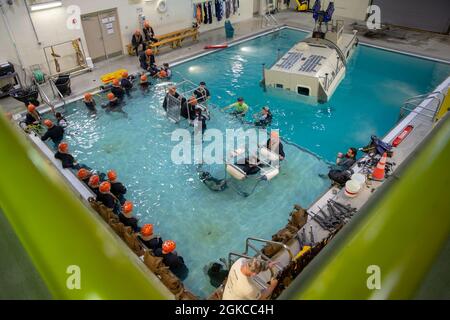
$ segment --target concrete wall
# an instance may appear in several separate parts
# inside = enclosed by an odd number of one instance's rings
[[[89,55],[82,28],[75,30],[68,30],[67,23],[70,16],[66,11],[71,4],[79,6],[83,14],[109,9],[117,8],[124,47],[130,42],[132,33],[139,27],[138,10],[142,9],[145,16],[151,23],[157,34],[165,33],[190,26],[194,20],[192,3],[204,0],[167,0],[168,11],[161,15],[156,9],[158,0],[147,2],[140,0],[62,0],[63,6],[58,8],[50,9],[31,13],[41,45],[38,44],[33,32],[31,22],[27,15],[24,0],[14,0],[14,4],[10,6],[5,4],[4,8],[18,45],[25,67],[35,64],[40,64],[46,71],[47,67],[42,47],[49,45],[78,38],[82,39],[88,57]],[[11,46],[11,42],[8,37],[4,23],[0,21],[0,39],[2,44],[0,48],[0,61],[8,60],[18,64],[18,60]],[[246,20],[253,16],[253,1],[247,0],[241,0],[239,13],[231,17],[231,22]],[[215,18],[213,24],[201,25],[200,32],[222,27],[225,21],[217,22]]]
[[[335,16],[339,16],[356,20],[360,20],[365,21],[367,13],[367,9],[370,4],[371,0],[335,0]]]
[[[380,6],[381,10],[381,17],[382,23],[392,24],[407,27],[442,33],[448,33],[450,26],[450,0],[431,0],[427,1],[415,0],[398,0],[394,1],[386,0],[374,0],[372,4]]]

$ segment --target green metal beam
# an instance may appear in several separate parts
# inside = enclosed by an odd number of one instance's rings
[[[449,236],[450,230],[450,203],[448,195],[448,189],[450,185],[450,120],[448,116],[442,121],[432,134],[409,159],[407,164],[402,166],[399,178],[391,177],[391,181],[382,186],[360,212],[312,262],[281,297],[292,299],[408,299],[413,298]],[[367,272],[368,266],[379,266],[381,278],[381,289],[368,289],[367,282],[372,274]]]
[[[0,114],[0,168],[2,168],[2,176],[0,180],[0,206],[52,295],[56,299],[164,299],[169,296],[162,293],[167,291],[130,250],[126,249],[124,243],[110,231],[108,226],[101,222],[99,218],[75,197],[56,169],[49,164],[15,129],[4,117]],[[81,289],[68,289],[67,282],[71,274],[67,273],[68,267],[74,265],[80,268]]]

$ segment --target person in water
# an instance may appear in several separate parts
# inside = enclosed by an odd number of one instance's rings
[[[139,57],[140,64],[141,68],[153,74],[154,74],[155,68],[156,68],[155,63],[155,58],[151,49],[147,49],[147,50],[141,53]]]
[[[86,107],[90,112],[95,113],[97,112],[96,107],[96,103],[94,99],[93,98],[91,93],[86,93],[84,96],[84,97],[83,101]]]
[[[336,161],[336,165],[331,167],[331,170],[329,171],[328,176],[331,180],[339,185],[344,185],[350,178],[352,173],[351,168],[355,163],[357,154],[357,149],[352,147],[353,148],[349,148],[346,154],[338,153]]]
[[[39,113],[36,109],[36,107],[35,105],[30,103],[27,108],[27,111],[25,120],[25,124],[28,126],[35,125],[39,125],[41,121],[41,117]]]
[[[247,113],[249,108],[247,104],[245,103],[244,98],[241,97],[237,99],[237,102],[230,105],[222,109],[225,111],[229,109],[233,109],[235,110],[231,112],[232,114],[238,117],[245,117],[246,113]]]
[[[104,108],[106,112],[118,112],[127,115],[122,109],[119,99],[118,99],[112,92],[107,95],[109,102],[106,104],[102,105],[102,108]]]
[[[208,117],[202,113],[202,109],[198,108],[196,108],[195,111],[194,128],[194,132],[200,131],[201,128],[202,136],[203,136],[207,128],[206,121],[210,120],[209,117]]]
[[[57,112],[56,114],[55,112],[55,117],[57,121],[57,125],[63,128],[66,128],[68,125],[67,121],[63,115],[61,113]]]
[[[69,147],[67,143],[63,142],[58,145],[58,150],[54,155],[56,159],[60,160],[64,169],[69,168],[78,169],[82,167],[77,163],[75,159],[69,152]]]
[[[199,175],[200,180],[211,190],[216,192],[223,191],[227,188],[227,184],[226,179],[219,179],[215,178],[208,172],[200,172]]]
[[[118,200],[111,192],[111,184],[107,181],[100,183],[99,190],[99,192],[96,198],[97,201],[100,202],[108,208],[116,211],[117,212],[119,210],[116,210],[118,206]]]
[[[139,240],[145,245],[145,247],[153,251],[154,252],[158,249],[162,248],[162,244],[163,242],[160,236],[155,235],[153,231],[153,225],[151,224],[145,224],[141,229],[140,233],[138,236]]]
[[[119,200],[120,204],[124,204],[126,200],[124,196],[127,192],[126,188],[121,182],[117,181],[117,173],[113,170],[111,170],[107,172],[108,181],[110,182],[111,186],[111,193]]]
[[[263,107],[260,113],[256,116],[257,118],[255,122],[255,126],[258,126],[265,127],[270,125],[272,121],[272,115],[270,110],[268,106],[264,106],[266,107]]]
[[[196,96],[198,103],[202,104],[210,99],[210,91],[207,89],[206,84],[206,83],[202,81],[199,86],[194,92],[195,97]]]
[[[91,190],[96,196],[96,198],[98,197],[100,193],[99,189],[100,183],[100,177],[97,175],[91,175],[88,182],[88,186]]]
[[[138,220],[134,217],[133,216],[133,209],[134,207],[132,202],[131,201],[127,201],[123,204],[122,208],[122,212],[119,215],[119,221],[125,225],[131,227],[134,232],[139,232]]]
[[[170,86],[164,100],[163,104],[163,108],[166,112],[167,111],[169,100],[170,99],[177,99],[181,101],[182,101],[183,98],[181,96],[177,91],[177,90],[176,86]]]
[[[89,185],[89,181],[92,175],[93,175],[91,171],[85,168],[78,169],[77,176],[81,182],[82,181],[87,187]]]
[[[46,141],[49,139],[51,139],[55,146],[59,146],[57,145],[60,144],[63,139],[64,135],[64,130],[61,126],[55,125],[54,124],[51,120],[47,119],[44,121],[44,125],[48,128],[47,131],[41,138],[42,141]]]
[[[197,107],[197,99],[193,95],[186,103],[186,99],[182,99],[181,103],[181,107],[180,114],[183,118],[193,121],[194,120],[196,115],[195,111]]]
[[[224,283],[225,279],[227,278],[228,274],[229,271],[220,263],[216,262],[213,262],[206,266],[206,273],[210,279],[210,283],[213,287],[217,288]]]
[[[274,153],[275,153],[279,155],[280,162],[281,161],[285,159],[285,154],[283,145],[280,140],[279,133],[276,131],[272,131],[270,137],[267,142],[266,147],[266,148]]]
[[[123,98],[125,94],[125,90],[121,87],[120,82],[118,79],[114,79],[112,84],[111,91],[119,100],[123,99]]]
[[[122,78],[120,82],[120,86],[124,89],[127,94],[128,96],[133,87],[133,83],[132,83],[128,74],[128,72],[123,72],[122,74]]]
[[[245,163],[243,164],[237,164],[238,167],[248,175],[254,175],[261,171],[260,170],[259,164],[260,166],[260,160],[256,157],[253,156],[245,159]]]
[[[165,78],[170,79],[172,75],[172,72],[168,63],[164,63],[162,68],[161,71],[165,71],[166,75]]]
[[[163,262],[180,280],[184,280],[187,276],[188,272],[188,268],[186,266],[183,258],[177,254],[175,250],[176,246],[175,242],[171,240],[167,240],[163,242],[162,247],[154,252],[156,257],[163,257]]]
[[[150,81],[149,83],[147,75],[143,74],[144,75],[141,75],[139,84],[140,88],[143,92],[147,92],[149,91]]]

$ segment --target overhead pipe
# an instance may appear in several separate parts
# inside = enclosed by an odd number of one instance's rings
[[[35,37],[37,41],[37,44],[40,45],[42,44],[40,40],[39,39],[35,26],[32,19],[28,4],[27,0],[24,0],[25,8],[26,6],[27,13],[33,29]]]
[[[0,6],[2,14],[3,19],[10,38],[16,52],[19,64],[23,71],[25,71],[24,67],[18,48],[13,34],[5,11],[3,6],[3,2],[0,2]]]

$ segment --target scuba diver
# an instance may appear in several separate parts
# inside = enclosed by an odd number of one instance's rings
[[[249,108],[247,104],[244,102],[244,98],[240,97],[237,100],[237,102],[230,105],[222,109],[224,111],[228,110],[229,109],[233,109],[235,110],[230,113],[234,116],[244,118]]]
[[[120,83],[118,79],[114,79],[112,84],[111,91],[115,96],[116,97],[120,100],[122,100],[125,94],[125,90],[120,86]]]
[[[96,107],[96,103],[94,99],[93,98],[91,93],[86,93],[84,96],[84,97],[83,101],[87,108],[90,112],[95,113],[97,112]]]
[[[111,170],[107,172],[108,181],[110,182],[111,186],[111,193],[119,200],[120,204],[124,204],[126,200],[124,196],[127,192],[126,188],[121,182],[117,181],[117,175],[115,171]]]
[[[257,114],[254,116],[256,120],[254,124],[255,126],[259,126],[264,127],[269,126],[272,122],[272,114],[268,106],[266,106],[262,108],[261,112]]]
[[[227,185],[226,179],[218,179],[213,177],[210,173],[205,171],[201,171],[200,173],[199,171],[199,177],[202,182],[211,190],[216,192],[220,191],[224,191],[228,186]]]
[[[199,86],[194,92],[195,97],[196,96],[198,103],[202,103],[210,99],[210,92],[206,87],[206,83],[202,81]]]
[[[44,121],[44,125],[48,128],[47,131],[41,138],[42,141],[46,141],[49,139],[51,139],[56,147],[59,145],[63,139],[64,135],[64,128],[58,125],[54,125],[52,121],[48,119],[45,120]]]
[[[171,240],[167,240],[162,244],[162,248],[158,249],[154,252],[155,256],[163,258],[163,263],[169,267],[170,271],[176,275],[180,280],[184,280],[187,276],[189,271],[187,267],[184,262],[184,259],[180,256],[179,256],[175,250],[176,246],[175,242]]]
[[[67,121],[61,113],[57,112],[55,115],[55,117],[57,121],[57,125],[63,128],[66,128],[68,125]]]
[[[344,185],[350,178],[353,173],[351,169],[350,169],[354,164],[356,162],[357,150],[356,148],[349,148],[346,154],[338,153],[336,161],[336,165],[330,167],[331,170],[329,171],[328,176],[332,181],[339,185]]]
[[[130,91],[131,91],[133,87],[133,83],[130,81],[134,79],[135,78],[131,78],[128,74],[128,72],[123,72],[122,74],[122,78],[120,82],[120,86],[124,89],[127,95],[130,95]]]
[[[35,125],[39,125],[41,121],[41,117],[39,113],[36,109],[36,106],[30,103],[27,108],[25,123],[28,126]]]
[[[139,240],[145,245],[145,247],[153,251],[154,252],[158,249],[162,248],[163,241],[162,240],[160,236],[154,235],[153,230],[153,225],[151,224],[145,224],[141,229],[140,233],[138,236]]]
[[[133,209],[134,207],[132,202],[131,201],[127,201],[123,204],[122,208],[122,212],[119,213],[119,221],[125,225],[131,227],[134,232],[139,232],[138,221],[138,219],[133,216]]]

